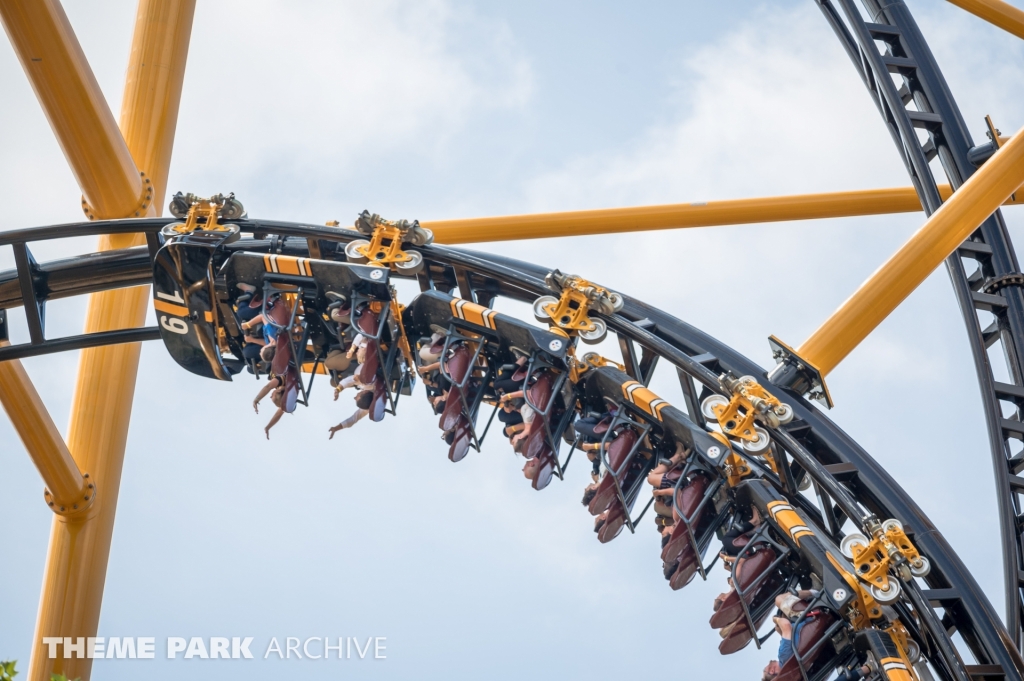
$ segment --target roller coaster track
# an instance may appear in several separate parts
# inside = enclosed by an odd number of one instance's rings
[[[917,676],[962,681],[982,678],[1024,680],[1024,662],[1019,651],[1024,639],[1024,538],[1020,494],[1024,492],[1024,453],[1012,442],[1024,440],[1024,376],[1020,352],[1024,345],[1024,281],[1002,215],[997,210],[946,262],[966,326],[980,384],[996,478],[1003,548],[1006,598],[1006,626],[953,549],[913,500],[862,448],[799,394],[772,383],[764,369],[681,320],[627,296],[620,313],[600,315],[617,338],[625,371],[634,380],[647,386],[656,370],[673,370],[678,377],[686,416],[699,428],[708,428],[701,404],[708,395],[727,393],[722,376],[752,376],[792,407],[796,417],[784,425],[768,426],[778,472],[760,476],[770,494],[785,500],[832,545],[865,528],[865,519],[897,519],[919,552],[930,561],[931,570],[920,582],[901,576],[902,596],[891,606],[930,665]],[[905,4],[899,0],[864,0],[864,13],[850,0],[815,0],[863,79],[890,132],[927,215],[943,204],[931,164],[937,158],[954,190],[994,153],[998,142],[975,145],[932,54]],[[53,339],[46,338],[45,307],[49,300],[153,283],[153,266],[167,219],[145,218],[82,223],[3,232],[0,246],[12,246],[17,268],[0,275],[0,362],[56,352],[161,338],[158,327],[131,328]],[[422,291],[434,290],[490,307],[498,297],[529,303],[550,292],[547,268],[492,255],[435,245],[416,248],[427,267],[416,277]],[[259,253],[345,262],[344,246],[362,235],[355,231],[285,222],[245,219],[233,221],[245,237],[222,248],[229,252]],[[145,233],[148,246],[94,253],[46,263],[36,262],[29,244],[73,236]],[[7,309],[24,307],[30,342],[10,346]],[[989,351],[1001,347],[1009,383],[996,381]],[[800,492],[799,482],[809,478],[814,494]],[[1013,406],[1013,416],[1003,416],[1003,404]],[[815,681],[831,676],[820,669]]]
[[[1003,552],[1007,627],[1019,649],[1024,639],[1021,614],[1024,607],[1024,542],[1020,494],[1024,489],[1024,480],[1017,476],[1024,467],[1024,453],[1012,442],[1024,440],[1024,427],[1020,409],[1024,402],[1024,376],[1020,359],[1024,344],[1024,279],[1001,211],[997,211],[945,262],[964,319],[979,381],[995,476]],[[949,88],[925,40],[904,1],[864,0],[867,19],[851,0],[816,0],[866,85],[893,138],[928,216],[943,204],[930,163],[936,157],[955,191],[995,149],[995,140],[975,146]],[[1009,383],[998,381],[992,367],[990,349],[1001,347]],[[1003,417],[1003,403],[1013,407],[1012,417]],[[835,6],[842,7],[845,22]],[[981,317],[993,317],[987,325]]]
[[[1024,679],[1024,662],[990,602],[954,551],[913,500],[862,448],[798,394],[785,394],[797,417],[771,434],[786,464],[777,486],[790,502],[807,513],[836,544],[864,513],[901,520],[917,549],[933,563],[924,589],[906,582],[902,606],[917,615],[906,619],[916,621],[925,652],[939,678],[965,680],[978,677]],[[146,246],[35,264],[27,244],[74,235],[144,232],[154,240],[165,219],[138,219],[78,224],[5,232],[0,242],[21,252],[16,270],[0,273],[0,308],[7,309],[26,304],[29,309],[41,309],[48,300],[152,282],[152,251]],[[703,426],[700,403],[704,395],[722,391],[719,374],[751,375],[768,385],[764,369],[704,333],[662,311],[629,297],[620,313],[605,318],[610,330],[617,335],[627,373],[646,385],[657,368],[677,371],[688,417]],[[498,296],[528,303],[550,291],[543,279],[549,269],[497,256],[441,246],[420,247],[428,268],[417,277],[422,290],[456,291],[460,297],[489,307]],[[343,245],[361,236],[358,232],[283,222],[245,220],[236,222],[245,237],[224,247],[229,250],[344,261]],[[0,348],[0,360],[96,345],[157,338],[157,328],[142,328],[54,340],[45,340],[40,315],[27,315],[31,323],[39,324],[31,334],[35,342]],[[806,470],[814,483],[817,501],[796,491],[792,476]],[[966,650],[958,650],[951,637],[958,632]]]

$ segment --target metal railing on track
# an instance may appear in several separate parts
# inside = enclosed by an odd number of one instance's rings
[[[1024,391],[1021,355],[1024,346],[1024,279],[1002,213],[998,210],[945,262],[967,331],[980,388],[995,475],[1003,553],[1006,602],[1006,625],[1019,651],[1024,641],[1024,540],[1021,527],[1023,480],[1017,474],[1024,470],[1024,423],[1021,419]],[[996,148],[996,140],[975,146],[950,90],[918,26],[903,0],[864,0],[862,12],[852,0],[815,0],[846,50],[880,112],[928,215],[934,213],[942,202],[931,164],[936,159],[955,191]],[[990,358],[1001,354],[1010,382],[999,382]],[[1013,415],[1004,417],[1002,404],[1012,405]]]

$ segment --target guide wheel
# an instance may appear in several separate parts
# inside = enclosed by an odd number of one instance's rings
[[[755,441],[742,440],[742,445],[745,450],[753,454],[760,454],[768,450],[771,444],[771,440],[768,432],[758,426],[754,426],[754,431],[757,436]]]
[[[424,261],[422,256],[419,252],[411,251],[407,254],[411,257],[408,261],[394,263],[397,271],[401,273],[413,275],[422,271],[424,267]]]
[[[714,411],[714,407],[719,406],[723,407],[729,404],[730,400],[722,395],[712,394],[703,400],[701,404],[701,413],[706,419],[713,422],[717,422],[717,416]]]
[[[364,239],[356,239],[347,244],[344,250],[348,262],[356,264],[364,264],[368,262],[368,258],[357,251],[358,248],[371,245],[369,241]]]
[[[858,532],[853,532],[845,536],[840,543],[840,550],[842,554],[848,558],[852,559],[854,556],[852,548],[857,545],[867,546],[870,542],[866,536]]]
[[[578,332],[579,337],[584,343],[593,344],[600,343],[607,335],[607,325],[603,320],[597,319],[592,319],[595,328],[591,330],[582,330]]]
[[[551,304],[557,304],[560,300],[554,296],[546,295],[538,298],[534,301],[532,309],[534,317],[538,322],[545,323],[549,323],[551,319],[550,315],[544,310],[544,307]]]

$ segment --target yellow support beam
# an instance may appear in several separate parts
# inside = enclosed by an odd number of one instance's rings
[[[119,128],[137,165],[146,173],[152,184],[152,215],[159,215],[164,205],[168,171],[172,152],[196,0],[165,2],[154,0],[140,0],[123,94]],[[144,243],[143,237],[138,234],[130,245],[113,240],[108,244],[111,249]],[[122,242],[127,235],[121,235]]]
[[[1017,8],[1001,0],[948,0],[953,4],[1024,40],[1024,11]]]
[[[97,630],[141,346],[136,343],[82,350],[68,436],[68,446],[78,465],[89,471],[100,493],[84,517],[54,519],[28,678],[32,681],[48,681],[54,672],[87,681],[92,671],[90,658],[48,658],[42,636],[77,637],[95,636]],[[77,130],[53,125],[97,218],[128,217],[135,214],[157,215],[162,205],[196,0],[140,0],[123,99],[120,133],[115,126],[116,139],[130,151],[133,167],[143,168],[144,202],[136,203],[132,188],[123,184],[124,169],[108,157],[95,160],[93,144]],[[143,325],[150,297],[148,286],[90,295],[85,329],[88,333]],[[76,53],[77,41],[66,22],[40,21],[37,12],[24,11],[12,17],[30,23],[18,29],[37,38],[37,42],[64,44],[63,52]],[[36,92],[57,87],[50,79],[72,81],[73,88],[95,82],[83,57],[72,72],[44,73]],[[62,107],[82,105],[66,99],[39,97],[52,123],[78,112]],[[100,238],[100,250],[122,247],[142,242],[139,235]],[[86,187],[92,186],[113,198],[101,212]],[[14,43],[31,78],[32,53]],[[45,0],[54,15],[60,10],[59,3]],[[0,0],[14,6],[35,4],[27,1]],[[84,158],[84,167],[75,166]]]
[[[83,207],[94,217],[126,217],[148,213],[151,203],[144,175],[138,170],[64,11],[59,1],[0,0],[0,18],[83,193]],[[59,511],[61,506],[72,509],[84,499],[90,483],[85,481],[20,362],[16,360],[4,363],[0,371],[0,399],[51,493],[52,507]]]
[[[89,208],[86,212],[98,218],[117,218],[144,214],[147,192],[145,183],[120,132],[63,9],[58,0],[0,0],[0,18],[81,189]]]
[[[425,221],[420,225],[433,231],[436,242],[450,245],[498,241],[731,225],[913,212],[923,210],[914,188],[898,188],[814,194],[650,206],[449,220]],[[940,194],[945,201],[953,192],[949,185],[940,185]],[[1024,194],[1006,204],[1024,203]]]
[[[80,471],[20,361],[0,362],[0,401],[9,416],[46,485],[45,497],[49,505],[55,512],[66,515],[75,515],[86,510],[92,503],[94,496],[92,484]],[[0,348],[10,344],[6,341],[0,341]]]
[[[827,320],[796,350],[797,356],[811,365],[823,376],[828,374],[959,246],[986,219],[1024,182],[1024,134],[1019,133],[1000,149],[946,201],[906,243],[884,264]]]

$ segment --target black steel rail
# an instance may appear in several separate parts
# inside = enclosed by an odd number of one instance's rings
[[[838,540],[844,523],[862,514],[854,505],[880,517],[901,519],[918,548],[933,562],[927,590],[906,585],[930,650],[929,658],[942,678],[966,681],[973,674],[1024,681],[1024,661],[989,601],[951,547],[917,505],[877,463],[830,420],[795,393],[786,399],[795,409],[797,419],[774,435],[790,470],[806,470],[815,481],[823,523]],[[686,411],[699,423],[701,394],[720,389],[717,377],[722,370],[767,380],[765,370],[714,339],[670,315],[629,297],[622,312],[606,320],[618,335],[628,373],[647,383],[658,364],[675,367],[681,381]],[[50,299],[148,283],[150,252],[145,246],[0,272],[0,310],[22,305],[26,290],[37,306]],[[430,268],[419,277],[421,288],[457,289],[462,296],[490,305],[497,295],[529,302],[548,291],[543,281],[548,268],[461,249],[433,246],[420,249]],[[308,256],[315,251],[320,257],[343,259],[342,245],[361,235],[353,231],[284,222],[248,220],[237,223],[248,237],[228,247],[241,250]],[[109,333],[0,348],[0,360],[6,351],[40,354],[72,347],[139,340],[152,330],[136,329]],[[0,235],[0,246],[81,234],[74,224]],[[93,233],[143,231],[154,235],[166,220],[152,219],[88,224]],[[976,665],[965,665],[950,639],[954,632],[959,633]],[[810,500],[789,489],[794,501],[807,509]],[[26,271],[31,275],[30,286],[25,287]]]
[[[1024,454],[1011,448],[1012,441],[1024,440],[1024,423],[1021,419],[1024,396],[1021,355],[1024,344],[1024,280],[1003,217],[998,210],[945,262],[965,323],[978,375],[995,474],[1003,553],[1007,627],[1019,650],[1024,642],[1024,553],[1020,494],[1024,491],[1024,480],[1016,476],[1024,467]],[[884,119],[913,182],[926,213],[931,215],[942,203],[930,162],[937,158],[952,188],[957,189],[993,151],[993,142],[976,147],[947,84],[925,40],[903,0],[863,0],[864,14],[854,5],[855,0],[835,0],[845,14],[845,21],[830,0],[816,0],[856,67]],[[989,349],[1000,344],[1010,384],[997,382],[990,360]],[[1012,405],[1013,415],[1004,417],[1001,405]],[[982,317],[990,314],[993,320],[986,325]]]
[[[122,287],[150,284],[152,277],[150,255],[141,249],[123,249],[85,255],[41,265],[37,264],[28,243],[74,237],[119,234],[145,233],[152,249],[158,245],[157,232],[168,220],[143,218],[139,219],[77,223],[49,227],[12,230],[0,233],[0,246],[12,246],[17,270],[13,275],[0,276],[0,361],[107,345],[159,339],[159,330],[155,327],[115,330],[47,340],[45,334],[45,309],[46,301]],[[9,337],[8,309],[20,306],[24,308],[31,343],[12,346],[7,344]]]
[[[37,343],[23,344],[15,346],[0,347],[0,361],[4,361],[55,353],[116,344],[130,343],[160,339],[159,329],[154,326],[101,332],[65,337]]]
[[[947,640],[955,632],[960,633],[977,665],[960,665],[965,673],[1010,679],[1024,678],[1024,662],[990,602],[958,556],[927,516],[877,462],[836,425],[796,393],[786,392],[798,418],[786,428],[785,435],[791,437],[830,472],[835,471],[831,482],[846,487],[865,508],[882,518],[897,517],[911,530],[916,545],[932,560],[934,567],[927,580],[930,589],[923,592],[923,601],[945,610],[934,636]],[[736,375],[753,375],[768,384],[766,370],[706,334],[668,314],[627,296],[627,304],[620,314],[608,320],[610,328],[680,369],[684,394],[699,394],[686,382],[695,380],[714,390],[718,371],[729,371]],[[549,293],[542,281],[546,268],[494,256],[477,254],[467,263],[464,252],[451,250],[460,254],[460,263],[473,269],[483,282],[515,275],[520,287],[529,279],[532,295]],[[699,414],[699,399],[687,405],[689,414]],[[951,669],[948,678],[963,678]],[[923,620],[935,613],[921,613]]]

